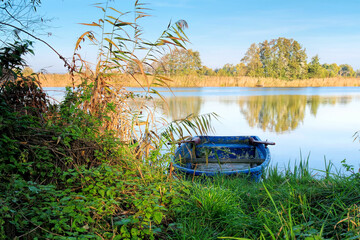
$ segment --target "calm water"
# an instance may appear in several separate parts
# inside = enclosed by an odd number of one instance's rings
[[[353,134],[360,129],[360,88],[356,87],[293,88],[225,88],[210,87],[206,88],[174,88],[172,93],[160,88],[156,89],[167,98],[170,107],[169,111],[160,110],[159,114],[165,116],[168,120],[172,120],[187,116],[191,113],[200,114],[215,112],[220,116],[219,122],[214,121],[213,125],[217,135],[229,136],[234,135],[257,135],[262,139],[276,142],[276,146],[271,146],[272,162],[280,167],[300,161],[300,152],[305,159],[310,154],[309,161],[310,167],[316,169],[324,169],[324,158],[333,162],[336,167],[340,168],[343,159],[357,168],[360,167],[360,142],[353,142]],[[63,95],[61,88],[46,88],[54,98],[61,99]],[[129,88],[133,91],[140,91],[140,89]]]

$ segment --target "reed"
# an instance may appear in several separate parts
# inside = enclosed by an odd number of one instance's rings
[[[73,85],[71,76],[69,75],[71,74],[39,74],[38,77],[42,87],[70,87]],[[81,78],[79,77],[75,77],[76,81],[75,84],[77,85],[81,82]]]
[[[169,79],[165,81],[168,86],[173,87],[337,87],[360,86],[360,78],[346,78],[342,77],[326,78],[301,79],[299,80],[285,80],[269,78],[256,78],[243,76],[243,77],[206,76],[189,75],[187,76],[174,76],[168,77]],[[110,84],[127,87],[134,87],[147,86],[149,80],[152,86],[156,86],[158,81],[154,77],[150,77],[146,80],[143,76],[137,76],[138,83],[128,76],[121,74],[113,74],[111,77]],[[72,86],[71,78],[69,74],[40,74],[40,81],[43,87],[61,87]],[[75,76],[75,81],[80,81],[80,77]]]

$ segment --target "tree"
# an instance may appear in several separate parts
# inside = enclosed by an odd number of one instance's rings
[[[351,66],[347,64],[342,64],[341,66],[340,64],[340,68],[339,75],[341,76],[348,77],[352,77],[356,76],[356,74],[352,67],[353,66]]]
[[[287,79],[300,79],[306,77],[306,61],[307,57],[305,51],[298,42],[292,39],[282,38],[277,38],[279,39],[274,39],[270,41],[272,57],[273,59],[273,63],[272,67],[276,73],[276,78]]]
[[[205,66],[202,66],[200,70],[197,72],[201,75],[209,76],[213,76],[216,75],[216,72],[212,69]]]
[[[273,61],[272,56],[271,48],[269,43],[266,39],[265,41],[259,44],[260,48],[260,59],[262,63],[264,74],[265,77],[276,77],[276,75]]]
[[[263,71],[262,67],[263,65],[260,58],[260,50],[257,44],[253,43],[247,51],[241,61],[246,64],[247,70],[247,75],[252,77],[256,77],[263,76]]]
[[[359,68],[356,72],[356,77],[360,77],[360,71]]]
[[[279,39],[275,39],[271,40],[270,44],[272,45],[272,52],[274,60],[275,65],[276,77],[282,79],[289,79],[290,75],[289,68],[288,63],[289,65],[290,55],[290,48],[291,42],[290,44],[290,39],[282,38],[277,38]]]
[[[162,57],[160,61],[156,64],[155,68],[157,72],[169,75],[177,75],[196,74],[200,71],[202,67],[201,62],[200,55],[198,51],[194,51],[190,49],[176,49]]]
[[[232,76],[236,75],[236,67],[232,64],[227,63],[227,64],[224,65],[221,69],[217,69],[216,74],[216,75],[221,76]]]
[[[245,76],[247,71],[247,68],[245,64],[244,63],[240,63],[236,65],[235,64],[236,71],[236,75],[234,76]]]
[[[37,9],[41,4],[41,0],[0,0],[0,32],[1,34],[0,39],[1,45],[7,45],[7,43],[13,42],[16,40],[18,41],[23,38],[21,36],[24,30],[30,33],[38,32],[44,29],[44,24],[48,21],[37,14]]]
[[[254,77],[268,77],[286,79],[300,79],[305,77],[307,72],[307,65],[306,60],[307,58],[305,50],[298,42],[292,39],[283,38],[280,38],[269,41],[265,40],[257,45],[255,44],[251,45],[242,61],[246,63],[248,68],[247,75]]]
[[[334,64],[323,64],[322,66],[326,73],[326,77],[334,77],[338,76],[341,69],[336,63],[332,63]]]
[[[289,57],[289,63],[290,79],[302,79],[306,77],[307,69],[307,61],[306,63],[307,56],[305,51],[297,41],[291,39],[291,44]]]
[[[246,74],[247,69],[244,63],[240,63],[235,65],[227,63],[220,69],[216,69],[215,71],[217,76],[233,76],[231,77],[240,76],[245,76]]]
[[[312,57],[311,61],[308,66],[308,77],[310,78],[314,78],[321,77],[322,67],[322,66],[319,61],[320,60],[318,56],[319,55],[314,55],[316,56]]]

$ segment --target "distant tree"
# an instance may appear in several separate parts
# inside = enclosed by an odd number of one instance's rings
[[[227,76],[231,76],[231,73],[227,71],[227,70],[223,68],[220,68],[215,70],[216,74],[216,76],[222,76],[220,77]]]
[[[275,67],[274,64],[274,60],[272,56],[272,52],[271,47],[268,41],[266,39],[265,41],[259,44],[260,52],[260,60],[262,64],[264,76],[267,77],[276,77]]]
[[[360,77],[360,70],[359,68],[356,72],[356,77]]]
[[[352,66],[351,66],[347,64],[343,64],[339,66],[340,68],[339,75],[345,77],[355,77],[356,75],[355,71],[353,70]]]
[[[245,76],[247,71],[247,68],[245,64],[244,63],[240,63],[235,65],[236,71],[236,75],[234,76]]]
[[[216,69],[216,75],[219,76],[234,76],[232,77],[241,76],[245,76],[247,71],[247,69],[244,63],[240,63],[235,65],[227,63],[220,69]]]
[[[334,77],[338,76],[341,68],[335,63],[331,64],[323,64],[322,66],[324,70],[325,68],[326,76],[327,77]]]
[[[308,66],[308,77],[311,78],[318,78],[322,77],[322,66],[319,61],[320,61],[318,55],[314,55],[316,56],[312,57],[311,61]]]
[[[177,75],[196,74],[200,71],[202,67],[201,62],[200,55],[198,51],[194,51],[190,49],[176,49],[169,53],[165,55],[165,56],[161,58],[160,62],[158,62],[154,69],[160,73],[171,75]]]
[[[272,49],[273,59],[275,64],[274,65],[276,73],[276,77],[282,79],[289,79],[290,77],[289,65],[290,55],[290,48],[291,42],[290,44],[290,39],[282,38],[277,38],[279,39],[274,39],[269,43],[272,45]]]
[[[217,75],[234,75],[235,73],[239,75],[244,74],[239,72],[246,70],[246,75],[253,77],[269,77],[289,80],[293,79],[316,78],[337,77],[335,76],[351,77],[360,76],[360,71],[355,72],[351,66],[347,64],[343,64],[339,66],[335,63],[331,64],[320,64],[320,59],[318,55],[314,56],[308,64],[306,50],[296,40],[280,37],[280,38],[269,40],[271,41],[266,40],[258,44],[253,43],[247,51],[241,61],[244,67],[240,70],[233,71],[229,66],[225,66],[221,69],[217,69]]]
[[[257,44],[253,43],[247,51],[241,61],[246,64],[247,70],[247,74],[245,74],[252,77],[256,77],[263,76],[263,65],[260,58],[260,49]]]
[[[232,76],[236,75],[236,66],[235,66],[232,64],[227,63],[227,64],[224,65],[221,69],[217,69],[216,75],[219,76]]]
[[[299,43],[293,39],[281,38],[280,38],[269,41],[266,40],[258,44],[252,44],[246,53],[244,58],[242,60],[247,65],[247,75],[254,77],[268,77],[284,79],[301,79],[306,77],[307,71],[307,61],[306,63],[307,56],[305,51]]]
[[[282,38],[277,38],[279,39],[274,39],[270,41],[272,57],[273,65],[272,63],[273,70],[276,74],[275,77],[283,79],[301,79],[305,77],[307,72],[306,66],[306,62],[307,56],[305,51],[298,42],[292,39]]]
[[[216,72],[212,69],[205,66],[202,66],[198,72],[200,75],[211,76],[217,75],[216,74]]]
[[[307,71],[307,61],[306,63],[307,57],[306,52],[297,41],[291,39],[290,42],[291,42],[289,58],[289,72],[290,70],[289,78],[292,79],[302,79],[306,77]]]

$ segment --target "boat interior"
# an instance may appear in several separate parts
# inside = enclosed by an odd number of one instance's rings
[[[265,157],[258,147],[252,145],[235,143],[231,144],[227,143],[226,144],[212,143],[203,143],[198,145],[190,144],[183,145],[180,152],[177,157],[177,160],[180,165],[194,170],[211,172],[216,171],[237,171],[252,168],[261,165],[265,161]]]

